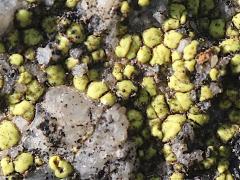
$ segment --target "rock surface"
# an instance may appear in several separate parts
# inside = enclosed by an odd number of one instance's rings
[[[12,22],[15,11],[19,6],[20,4],[20,0],[0,0],[0,20],[1,24],[0,29],[0,35],[2,35],[7,29],[11,23]]]
[[[37,105],[35,118],[31,124],[27,132],[23,137],[23,147],[29,151],[38,152],[43,159],[47,161],[51,154],[58,154],[70,161],[81,177],[81,179],[97,179],[101,176],[112,177],[112,179],[129,179],[135,167],[136,159],[136,154],[134,144],[127,140],[127,132],[129,124],[126,115],[125,116],[126,108],[116,105],[109,109],[105,107],[96,104],[90,100],[84,95],[71,88],[64,86],[59,86],[61,87],[52,88],[45,94],[45,99],[42,103]],[[78,149],[74,153],[73,149]]]

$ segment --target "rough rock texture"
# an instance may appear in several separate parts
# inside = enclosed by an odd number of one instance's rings
[[[79,13],[82,15],[82,19],[86,21],[86,20],[90,20],[89,26],[94,32],[98,33],[102,31],[110,29],[115,26],[118,20],[118,16],[116,12],[116,8],[119,7],[120,1],[121,0],[83,0],[79,2],[78,7]]]
[[[2,93],[5,94],[9,94],[12,90],[14,87],[15,82],[17,78],[17,70],[10,66],[8,62],[7,63],[7,58],[9,58],[5,55],[0,55],[0,73],[4,80],[4,85],[2,89],[1,90]],[[1,25],[0,27],[1,29]]]
[[[96,128],[93,134],[84,144],[80,149],[80,150],[76,157],[76,168],[80,173],[83,178],[87,178],[94,177],[96,173],[100,169],[107,163],[119,159],[124,158],[127,148],[123,146],[125,142],[127,138],[127,133],[128,121],[125,115],[125,109],[118,106],[115,106],[105,112],[103,115],[96,127]]]
[[[45,99],[42,103],[37,105],[36,112],[36,116],[23,138],[23,147],[30,151],[37,152],[44,160],[48,160],[49,155],[54,154],[58,154],[64,157],[71,162],[75,169],[80,173],[81,179],[89,179],[87,178],[97,179],[105,177],[112,177],[112,179],[129,179],[135,167],[136,159],[136,153],[133,143],[127,141],[128,120],[125,114],[126,109],[118,105],[116,105],[109,109],[105,109],[104,107],[97,105],[82,94],[71,88],[64,86],[59,86],[61,87],[51,88],[46,94]],[[78,150],[76,154],[71,150],[76,147]]]
[[[187,123],[185,123],[181,131],[172,143],[172,149],[175,155],[176,155],[177,161],[186,166],[187,167],[191,167],[195,162],[199,162],[203,160],[203,151],[201,150],[195,149],[191,151],[188,149],[190,149],[188,146],[193,143],[195,138],[194,135],[194,130],[191,124]],[[191,145],[190,146],[191,148]]]
[[[166,18],[168,0],[152,0],[151,3],[151,5],[147,8],[133,10],[129,16],[129,27],[130,31],[137,32],[141,32],[146,29],[153,26],[157,26],[161,25]]]
[[[11,23],[14,15],[15,10],[17,9],[20,3],[20,0],[0,0],[0,20],[1,24],[0,29],[0,35],[4,33]]]

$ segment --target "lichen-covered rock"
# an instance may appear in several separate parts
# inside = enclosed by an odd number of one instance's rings
[[[83,0],[78,3],[78,7],[79,12],[82,16],[82,19],[85,20],[90,20],[90,25],[93,30],[98,33],[102,31],[111,29],[117,22],[118,16],[116,12],[116,10],[119,6],[120,4],[120,0]]]
[[[123,158],[125,153],[121,146],[123,145],[127,138],[127,133],[128,121],[125,115],[125,109],[118,106],[115,106],[105,112],[97,125],[95,130],[91,137],[84,144],[81,148],[76,157],[76,159],[78,162],[76,168],[84,179],[94,177],[99,170],[109,161],[112,161]]]
[[[61,87],[52,88],[46,93],[45,100],[37,106],[36,115],[29,129],[23,138],[23,146],[29,150],[40,150],[40,153],[46,161],[51,154],[60,154],[69,161],[80,174],[82,179],[91,178],[97,178],[100,171],[104,171],[106,176],[109,176],[113,172],[107,172],[108,166],[110,166],[117,169],[117,171],[111,175],[116,178],[124,177],[130,177],[135,167],[135,149],[132,143],[127,141],[127,132],[129,124],[125,114],[127,110],[119,105],[116,105],[109,109],[105,109],[105,107],[97,105],[85,96],[74,89],[64,86],[59,86]],[[122,161],[123,158],[130,159],[127,161]],[[74,157],[74,152],[77,155]]]

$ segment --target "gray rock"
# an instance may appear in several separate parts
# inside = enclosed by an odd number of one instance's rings
[[[14,14],[16,10],[19,6],[20,4],[20,0],[0,0],[0,20],[1,24],[0,29],[0,35],[2,35],[7,29],[10,25],[13,19]]]

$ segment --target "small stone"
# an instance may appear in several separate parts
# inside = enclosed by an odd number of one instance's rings
[[[37,54],[36,56],[38,63],[42,65],[42,64],[46,65],[50,62],[52,55],[52,51],[49,46],[47,46],[43,48],[38,48],[37,50]]]

